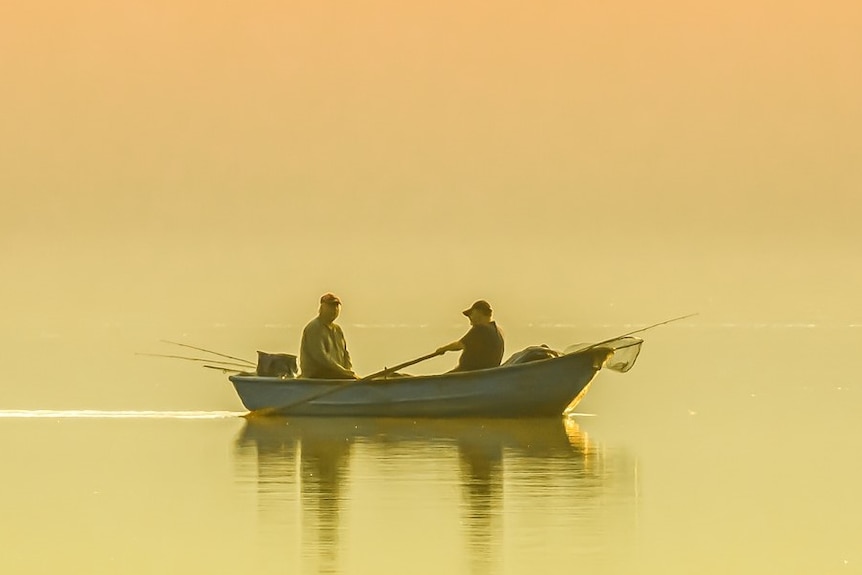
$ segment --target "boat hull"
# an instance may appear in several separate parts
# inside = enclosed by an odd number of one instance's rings
[[[234,375],[229,378],[244,406],[251,412],[277,415],[403,417],[535,417],[558,416],[574,407],[585,394],[597,370],[594,353],[577,353],[555,358],[483,370],[381,380],[349,382],[344,380],[286,379],[248,375]]]

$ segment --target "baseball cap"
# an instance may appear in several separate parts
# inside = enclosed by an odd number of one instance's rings
[[[478,300],[473,303],[471,307],[467,309],[462,312],[463,315],[468,316],[472,310],[479,310],[491,315],[492,310],[491,306],[487,301],[483,300]]]
[[[320,299],[321,304],[325,303],[330,304],[336,304],[340,305],[341,303],[340,299],[332,293],[327,293],[322,295]]]

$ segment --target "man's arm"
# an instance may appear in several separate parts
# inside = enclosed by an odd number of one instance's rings
[[[338,367],[341,367],[345,375],[355,377],[357,377],[352,367],[352,360],[349,352],[347,348],[346,339],[340,326],[336,326],[338,336],[340,340],[340,344],[342,345],[344,354],[344,365]]]
[[[320,366],[326,366],[328,363],[328,358],[323,345],[322,334],[318,325],[310,324],[303,330],[303,337],[302,348],[310,359],[316,364]]]
[[[355,377],[355,373],[337,363],[334,359],[325,349],[323,344],[324,334],[321,326],[311,326],[306,329],[305,338],[306,348],[311,359],[321,367],[349,377]]]
[[[349,370],[353,370],[352,364],[352,360],[349,352],[345,344],[344,352],[345,354],[345,365],[344,367]]]
[[[437,353],[444,353],[450,351],[457,351],[465,349],[469,341],[475,338],[476,331],[476,327],[472,326],[464,336],[458,340],[437,349]]]
[[[458,340],[441,347],[436,350],[436,353],[441,353],[439,354],[445,353],[449,351],[456,351],[463,350],[465,346],[462,340]]]

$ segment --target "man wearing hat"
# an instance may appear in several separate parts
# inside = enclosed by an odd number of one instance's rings
[[[458,365],[453,371],[466,371],[490,368],[500,366],[504,351],[504,336],[500,329],[492,319],[492,308],[486,300],[478,300],[469,308],[461,313],[470,319],[471,328],[462,338],[447,345],[438,348],[437,353],[462,350]]]
[[[300,348],[300,359],[301,377],[308,378],[337,379],[356,379],[357,375],[353,372],[350,355],[347,349],[345,337],[340,326],[334,323],[340,312],[341,302],[338,297],[331,293],[327,293],[320,297],[320,304],[318,316],[309,322],[303,330]]]

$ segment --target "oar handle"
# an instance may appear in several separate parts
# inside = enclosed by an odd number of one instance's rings
[[[395,366],[390,368],[386,368],[380,371],[361,378],[362,381],[366,381],[387,375],[395,372],[399,370],[413,365],[432,358],[443,354],[445,352],[435,351],[435,352]]]
[[[278,413],[284,413],[297,406],[323,397],[337,392],[354,385],[374,379],[437,356],[444,352],[435,352],[407,362],[380,371],[356,380],[349,380],[342,384],[331,387],[292,402],[288,404],[266,409],[259,410],[257,414]]]

